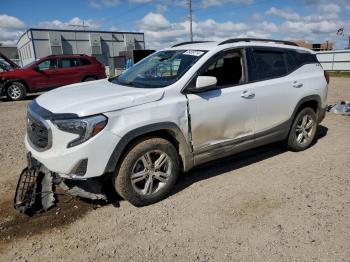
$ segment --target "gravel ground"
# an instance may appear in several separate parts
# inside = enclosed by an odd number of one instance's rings
[[[0,261],[167,261],[171,260],[184,261],[350,261],[350,117],[328,114],[319,128],[316,143],[308,150],[299,153],[287,152],[278,144],[263,147],[202,166],[182,175],[170,197],[160,203],[137,209],[125,201],[104,206],[95,210],[87,202],[60,198],[59,208],[55,208],[48,212],[29,218],[16,213],[11,206],[14,189],[19,173],[25,165],[25,152],[23,141],[25,130],[25,109],[28,101],[14,103],[3,100],[0,104],[0,224]],[[329,92],[329,104],[344,100],[350,100],[350,79],[333,77]]]

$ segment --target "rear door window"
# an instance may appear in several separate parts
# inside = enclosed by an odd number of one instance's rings
[[[74,67],[80,66],[80,62],[78,58],[62,58],[61,61],[61,68],[65,68]]]
[[[287,67],[286,62],[285,55],[283,51],[268,50],[262,49],[263,50],[254,49],[252,53],[253,57],[253,62],[250,75],[252,81],[258,81],[271,79],[281,77],[287,75]]]
[[[300,62],[296,59],[295,52],[293,51],[287,51],[286,54],[286,58],[288,70],[289,74],[290,73],[294,71],[300,67],[301,66]]]

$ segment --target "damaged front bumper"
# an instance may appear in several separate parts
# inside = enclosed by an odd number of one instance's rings
[[[28,166],[21,172],[17,185],[14,198],[14,208],[20,212],[30,215],[37,212],[46,211],[55,205],[58,194],[66,194],[93,200],[107,200],[107,196],[103,191],[103,179],[96,179],[76,180],[63,178],[59,174],[52,172],[42,164],[31,156],[29,152],[27,156]],[[62,189],[64,193],[57,193],[56,190],[57,186]]]

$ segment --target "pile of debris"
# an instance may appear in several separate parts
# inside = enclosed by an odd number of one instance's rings
[[[350,101],[341,101],[339,104],[331,105],[327,107],[327,111],[331,113],[345,115],[350,115]]]
[[[20,212],[30,216],[42,211],[46,211],[52,207],[54,207],[56,203],[56,196],[61,194],[93,200],[107,201],[107,196],[103,192],[102,185],[104,184],[91,181],[76,181],[63,179],[56,174],[51,172],[44,166],[28,155],[28,166],[22,172],[19,178],[14,198],[14,208]],[[63,192],[56,192],[56,187],[60,187]]]

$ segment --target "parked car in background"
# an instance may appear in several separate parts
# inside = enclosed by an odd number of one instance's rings
[[[26,97],[26,93],[32,93],[45,91],[62,86],[80,82],[90,81],[100,79],[106,78],[105,70],[105,66],[99,62],[96,58],[86,55],[51,55],[29,64],[21,68],[19,67],[14,67],[8,71],[0,73],[0,95],[6,95],[11,100],[20,100]]]
[[[0,61],[0,73],[5,71],[9,71],[11,70],[11,66],[6,63],[2,61]]]
[[[0,62],[0,76],[1,78],[1,73],[9,71],[13,69],[20,68],[20,66],[15,63],[9,58],[7,56],[0,52],[0,59],[3,59]]]

